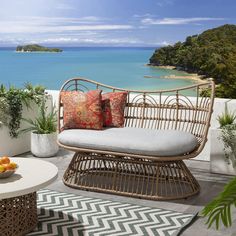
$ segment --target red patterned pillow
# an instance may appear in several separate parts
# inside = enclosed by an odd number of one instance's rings
[[[101,106],[101,90],[92,90],[86,93],[75,91],[61,91],[61,100],[63,104],[63,115],[64,119],[63,121],[64,125],[63,128],[66,129],[75,128],[90,129],[94,129],[99,130],[103,128],[103,116]]]
[[[102,94],[102,98],[103,116],[103,122],[104,126],[111,127],[123,127],[124,125],[124,109],[126,104],[127,96],[128,93],[126,92],[112,92],[110,93]]]

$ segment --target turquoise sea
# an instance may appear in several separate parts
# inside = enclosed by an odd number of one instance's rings
[[[132,89],[164,89],[175,88],[194,84],[197,82],[187,79],[172,79],[146,78],[143,76],[163,76],[172,74],[179,75],[183,75],[183,72],[174,71],[166,69],[161,69],[145,66],[155,49],[156,48],[85,48],[63,48],[63,53],[16,53],[14,48],[0,48],[0,83],[7,85],[13,85],[21,88],[25,82],[30,82],[33,84],[41,84],[45,86],[49,89],[59,89],[63,82],[68,79],[74,77],[83,77],[114,86]]]

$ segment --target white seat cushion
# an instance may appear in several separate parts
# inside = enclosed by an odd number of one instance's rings
[[[59,143],[69,146],[88,149],[118,152],[145,155],[157,156],[161,157],[182,155],[188,153],[192,151],[197,147],[198,143],[196,137],[190,133],[182,131],[174,130],[153,130],[149,129],[137,128],[123,127],[125,128],[110,128],[103,130],[72,129],[62,131],[59,135],[58,138]]]

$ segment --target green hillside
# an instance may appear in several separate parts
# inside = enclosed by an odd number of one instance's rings
[[[204,32],[202,34],[190,36],[186,38],[184,43],[178,42],[172,46],[168,46],[156,49],[150,60],[150,65],[169,65],[179,67],[187,72],[196,73],[214,78],[214,79],[217,84],[217,96],[219,97],[236,98],[236,25],[224,25],[217,28],[211,29]]]

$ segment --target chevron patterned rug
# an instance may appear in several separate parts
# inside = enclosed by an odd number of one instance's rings
[[[28,235],[73,236],[129,236],[133,235],[140,236],[172,236],[177,235],[193,221],[195,215],[191,214],[185,214],[167,210],[136,205],[132,204],[81,196],[49,190],[42,190],[38,192],[38,217],[39,221],[37,229]]]

